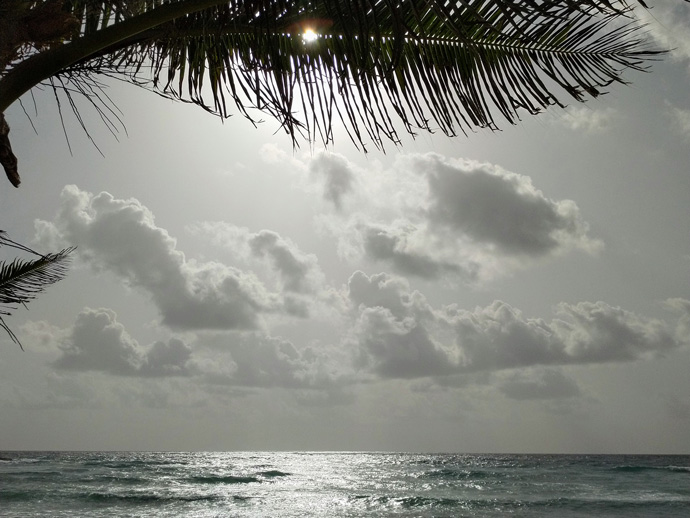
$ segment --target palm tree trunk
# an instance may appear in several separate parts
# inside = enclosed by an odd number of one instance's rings
[[[9,180],[14,187],[18,187],[20,183],[20,177],[18,173],[17,163],[17,159],[12,150],[11,144],[8,136],[10,129],[4,117],[4,113],[0,113],[0,163],[3,167]]]

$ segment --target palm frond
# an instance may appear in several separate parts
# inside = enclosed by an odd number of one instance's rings
[[[0,261],[0,327],[6,331],[12,340],[21,346],[19,340],[1,316],[9,316],[19,305],[23,305],[32,300],[48,286],[64,278],[67,272],[70,259],[69,255],[76,247],[66,248],[56,253],[42,255],[23,245],[9,239],[4,232],[0,230],[0,246],[9,246],[38,256],[37,258],[28,260],[17,258],[8,263],[4,261]]]
[[[398,142],[398,124],[413,135],[420,130],[454,135],[482,128],[498,129],[496,115],[513,124],[525,113],[533,114],[553,105],[565,106],[564,97],[580,101],[599,94],[613,82],[624,82],[620,73],[626,69],[644,70],[648,62],[663,53],[646,45],[642,27],[633,20],[628,3],[614,0],[545,0],[530,3],[521,0],[235,0],[185,16],[135,35],[64,72],[75,78],[81,70],[123,75],[135,83],[152,88],[164,96],[197,104],[225,118],[236,111],[257,123],[262,112],[274,116],[296,144],[299,135],[328,144],[333,138],[333,122],[340,120],[356,146],[370,141],[382,148],[385,140]],[[112,16],[126,17],[156,6],[156,2],[128,2],[131,11],[118,10],[119,2],[80,1],[86,14],[90,5],[101,5],[100,24],[112,22]],[[320,33],[316,41],[306,42],[301,33],[308,26]],[[84,14],[84,31],[96,30],[97,25]]]
[[[156,91],[163,96],[196,104],[225,118],[237,112],[256,123],[264,113],[274,116],[296,145],[299,136],[328,143],[333,139],[333,124],[340,120],[356,146],[372,142],[382,148],[385,140],[398,142],[398,126],[413,135],[420,130],[454,135],[482,128],[496,129],[498,116],[512,124],[524,113],[536,113],[552,105],[564,105],[566,98],[582,101],[603,91],[614,82],[623,82],[622,73],[627,68],[642,70],[662,52],[646,45],[643,32],[627,0],[96,0],[21,0],[38,14],[48,6],[60,5],[66,24],[62,32],[51,26],[45,35],[57,34],[60,43],[0,72],[0,106],[5,107],[41,80],[66,92],[72,108],[71,92],[85,94],[111,131],[121,124],[108,96],[99,96],[98,74],[112,75]],[[309,26],[320,34],[316,41],[306,42],[301,34]]]

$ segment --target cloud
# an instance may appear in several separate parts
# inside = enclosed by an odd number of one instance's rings
[[[152,213],[136,199],[117,199],[105,192],[95,195],[81,190],[74,186],[66,186],[61,193],[61,208],[53,222],[36,221],[38,240],[67,242],[78,246],[78,256],[98,271],[109,271],[123,279],[132,286],[148,292],[162,315],[164,324],[174,328],[189,329],[251,329],[257,327],[259,312],[280,310],[280,302],[276,296],[267,292],[262,284],[254,275],[217,262],[199,262],[187,259],[177,247],[176,240],[164,229],[156,225]]]
[[[363,354],[358,365],[371,367],[382,378],[411,378],[448,375],[457,371],[457,362],[452,358],[451,353],[431,337],[428,329],[411,318],[399,320],[395,318],[389,309],[378,306],[362,308],[354,330],[357,337],[357,343]]]
[[[299,397],[312,404],[317,400],[346,398],[346,393],[341,393],[353,380],[352,372],[341,359],[342,353],[324,347],[310,346],[298,348],[291,341],[255,332],[205,333],[196,336],[196,350],[182,340],[174,337],[143,347],[132,337],[118,320],[115,312],[105,308],[93,309],[85,308],[77,317],[71,329],[60,331],[59,357],[51,364],[59,371],[99,372],[119,377],[155,378],[168,377],[195,377],[198,386],[222,386],[252,388],[282,388],[300,390]]]
[[[311,292],[320,285],[322,280],[316,256],[302,253],[291,241],[281,238],[277,233],[267,230],[263,230],[249,237],[249,245],[254,255],[259,257],[266,256],[270,257],[284,281],[284,288],[289,291],[304,293]]]
[[[191,360],[191,348],[179,339],[172,338],[167,342],[158,341],[148,348],[144,349],[129,335],[122,324],[118,322],[115,312],[109,309],[95,309],[85,308],[78,316],[69,336],[60,347],[61,355],[53,364],[59,369],[81,371],[98,371],[120,376],[140,376],[147,377],[170,376],[189,376],[194,370]]]
[[[670,111],[672,117],[678,129],[685,138],[690,140],[690,110],[687,110],[671,106]]]
[[[674,335],[674,328],[661,320],[645,318],[617,307],[613,307],[601,302],[582,302],[574,305],[562,303],[557,308],[558,318],[553,320],[550,327],[554,332],[559,344],[563,345],[564,358],[570,363],[596,363],[612,361],[630,361],[642,358],[649,358],[662,356],[666,353],[683,345]]]
[[[428,304],[424,296],[418,291],[411,291],[408,281],[403,278],[382,273],[369,276],[360,271],[352,274],[348,282],[348,297],[355,309],[380,307],[390,311],[393,317],[400,320],[410,317],[421,319],[435,318],[433,309]]]
[[[28,348],[32,350],[37,350],[51,353],[56,351],[59,343],[69,334],[65,330],[46,321],[33,321],[29,320],[22,325],[20,329],[20,336],[22,343],[26,343]]]
[[[690,341],[690,300],[679,298],[671,298],[664,301],[664,306],[669,309],[679,314],[680,316],[675,333],[677,341],[686,342]]]
[[[279,387],[295,389],[300,388],[323,388],[332,387],[339,376],[337,367],[324,352],[311,347],[297,348],[291,341],[278,337],[273,337],[252,333],[245,333],[239,336],[222,338],[225,350],[230,354],[234,367],[229,375],[217,377],[215,381],[222,381],[227,384],[248,387]]]
[[[142,375],[149,376],[165,376],[186,375],[191,371],[190,366],[190,362],[192,354],[192,349],[180,339],[172,338],[165,342],[157,340],[145,355],[139,371]]]
[[[574,245],[588,250],[597,245],[586,237],[588,227],[581,219],[577,206],[570,200],[555,201],[545,197],[542,192],[534,188],[529,177],[507,172],[492,165],[465,161],[447,161],[438,155],[428,155],[416,160],[416,166],[426,176],[429,186],[429,203],[425,209],[431,229],[439,233],[446,232],[450,235],[468,237],[475,242],[496,247],[504,253],[514,255],[543,256]]]
[[[652,9],[637,8],[636,13],[646,25],[647,32],[656,42],[660,48],[669,50],[672,58],[687,62],[690,58],[690,40],[687,36],[690,31],[690,7],[684,2],[668,1],[664,2],[655,2]]]
[[[406,229],[390,229],[371,227],[363,227],[362,234],[365,255],[375,260],[389,263],[395,271],[405,274],[427,279],[436,279],[449,274],[467,279],[475,278],[474,271],[469,271],[470,265],[459,265],[448,261],[444,262],[442,259],[436,260],[413,249],[408,251],[408,235],[417,232],[413,226]],[[472,269],[476,270],[474,264]]]
[[[203,222],[187,226],[187,230],[193,234],[204,238],[230,252],[234,261],[244,269],[249,269],[267,284],[277,291],[271,294],[275,301],[273,305],[286,314],[302,318],[312,317],[318,302],[328,302],[330,288],[325,285],[324,275],[318,263],[318,258],[313,254],[305,253],[293,242],[270,230],[262,230],[255,233],[245,228],[218,221],[220,222]]]
[[[323,197],[334,205],[337,210],[341,210],[343,206],[343,200],[347,195],[352,193],[356,178],[354,171],[347,159],[341,155],[321,153],[309,162],[309,170],[313,178],[322,183],[323,189]]]
[[[499,387],[500,392],[510,399],[521,400],[535,400],[562,399],[576,397],[580,395],[580,390],[576,383],[561,372],[553,369],[547,369],[533,374],[530,376],[520,372],[514,373],[506,380]]]
[[[357,365],[385,378],[439,377],[474,372],[533,367],[631,361],[661,356],[684,345],[688,341],[677,336],[674,327],[664,321],[647,318],[602,302],[559,305],[552,321],[524,317],[519,310],[501,301],[469,311],[451,305],[435,310],[418,291],[410,291],[406,282],[383,273],[370,277],[358,271],[349,280],[349,296],[353,307],[355,323],[347,342],[358,349]]]
[[[347,259],[356,260],[365,258],[392,268],[399,273],[428,279],[451,278],[470,283],[490,279],[576,249],[595,254],[602,248],[602,242],[589,236],[589,227],[572,200],[553,200],[534,187],[529,177],[509,172],[495,165],[465,160],[448,159],[435,153],[400,155],[392,167],[372,175],[353,167],[348,168],[348,178],[354,175],[356,180],[349,183],[348,193],[352,201],[352,210],[320,217],[321,225],[339,239],[339,249]],[[343,157],[324,154],[318,157],[318,169],[347,168]]]
[[[318,259],[315,255],[303,252],[294,242],[270,230],[262,230],[255,233],[246,228],[236,226],[219,220],[218,222],[203,222],[186,226],[187,230],[193,234],[208,238],[214,244],[224,248],[232,253],[233,259],[244,266],[257,268],[262,258],[280,278],[280,289],[290,292],[305,294],[319,292],[324,286],[324,277],[318,263]]]
[[[574,131],[582,131],[588,133],[601,133],[609,128],[612,119],[616,116],[616,111],[611,108],[604,108],[594,109],[589,106],[582,106],[578,107],[572,107],[563,112],[561,117],[557,119],[559,123]]]

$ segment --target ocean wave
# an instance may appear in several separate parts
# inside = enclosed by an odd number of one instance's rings
[[[19,501],[27,501],[32,500],[36,498],[36,491],[6,491],[0,490],[0,502]]]
[[[499,477],[499,473],[477,470],[455,469],[445,468],[443,469],[429,471],[423,474],[423,478],[458,480],[464,480],[491,479]]]
[[[411,497],[395,498],[395,502],[405,508],[426,508],[449,507],[461,507],[462,501],[450,498],[435,498],[416,496]]]
[[[52,480],[63,475],[63,473],[59,471],[52,471],[30,470],[23,470],[21,471],[16,471],[14,474],[15,476],[34,481]]]
[[[174,467],[179,466],[180,463],[176,462],[155,460],[148,461],[148,460],[114,461],[109,461],[89,460],[83,462],[83,466],[90,467],[96,466],[97,467],[105,467],[115,469],[130,469],[142,467],[161,466],[169,466]]]
[[[112,502],[117,501],[133,503],[168,502],[181,502],[210,501],[217,500],[218,497],[211,495],[165,495],[149,493],[126,493],[128,494],[115,493],[93,492],[85,495],[87,500],[95,502]]]
[[[122,476],[108,475],[105,475],[85,480],[89,482],[100,482],[120,484],[127,485],[140,485],[148,483],[149,479],[133,476]]]
[[[283,477],[290,476],[290,473],[283,472],[278,470],[266,470],[268,471],[264,471],[257,473],[261,476],[265,478],[270,478]]]
[[[202,476],[195,476],[187,478],[189,481],[200,484],[242,484],[260,482],[260,479],[254,476],[217,475],[206,475]]]
[[[675,466],[671,465],[667,466],[655,466],[633,465],[623,465],[619,466],[615,466],[611,468],[613,471],[622,472],[628,472],[632,473],[648,471],[664,471],[680,473],[685,473],[690,474],[690,466]]]
[[[638,499],[608,497],[588,499],[576,498],[561,498],[523,502],[523,507],[528,509],[545,508],[554,510],[561,509],[575,509],[595,516],[614,511],[626,510],[631,516],[643,516],[639,513],[645,512],[644,516],[658,516],[662,511],[669,512],[679,509],[687,509],[688,500],[683,498],[665,498],[636,500]]]
[[[397,507],[409,509],[426,509],[443,507],[444,508],[450,507],[455,508],[462,507],[466,507],[466,501],[450,498],[440,498],[417,496],[396,497],[383,495],[356,495],[351,498],[364,504],[368,507]]]

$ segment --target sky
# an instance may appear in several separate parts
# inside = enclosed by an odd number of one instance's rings
[[[25,348],[0,335],[0,450],[352,450],[444,452],[690,453],[690,114],[690,4],[659,0],[647,17],[651,39],[674,50],[648,73],[626,72],[623,84],[589,103],[556,108],[496,132],[482,131],[455,138],[424,134],[381,152],[359,153],[342,130],[328,149],[305,143],[297,150],[270,118],[257,129],[239,115],[223,122],[192,106],[171,102],[125,84],[111,84],[108,92],[120,108],[126,129],[113,136],[99,122],[86,118],[98,150],[66,113],[67,144],[51,92],[39,91],[21,107],[16,104],[6,112],[23,182],[19,189],[0,185],[3,228],[12,238],[45,252],[78,245],[69,275],[7,320]]]

